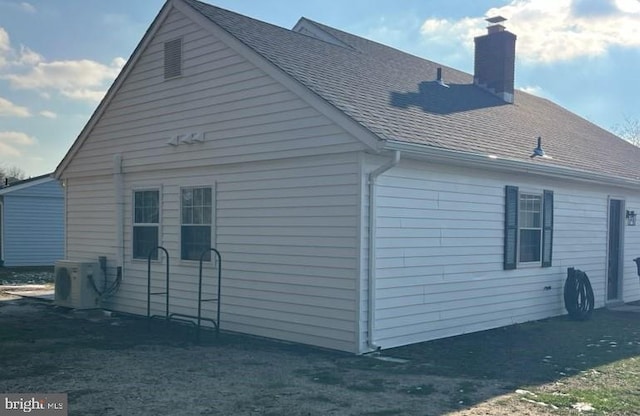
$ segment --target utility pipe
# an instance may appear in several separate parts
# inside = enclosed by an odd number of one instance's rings
[[[368,292],[368,327],[367,346],[372,350],[379,350],[381,347],[375,343],[375,322],[376,300],[376,232],[377,223],[376,196],[376,181],[377,177],[397,165],[400,160],[400,151],[395,150],[392,160],[369,173],[368,178],[369,196],[368,215]]]
[[[113,183],[115,192],[116,216],[116,234],[115,238],[116,246],[116,259],[117,267],[122,270],[124,263],[124,211],[125,207],[124,200],[124,176],[122,170],[122,154],[115,154],[113,158]]]

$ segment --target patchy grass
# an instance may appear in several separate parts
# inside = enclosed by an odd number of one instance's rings
[[[565,416],[581,413],[597,416],[638,414],[640,401],[640,314],[596,310],[591,321],[577,322],[561,317],[383,351],[380,355],[409,360],[405,362],[386,361],[223,332],[219,338],[206,331],[202,345],[194,346],[190,332],[155,322],[149,327],[146,321],[124,315],[96,318],[87,313],[69,311],[42,302],[15,300],[0,302],[0,367],[3,375],[0,379],[0,390],[24,389],[45,390],[55,379],[57,390],[70,392],[70,399],[79,414],[146,414],[140,403],[160,403],[167,398],[165,392],[171,391],[201,407],[188,414],[335,414],[354,415],[455,414],[474,415],[550,414]],[[18,307],[25,310],[25,314],[11,315]],[[140,380],[154,380],[148,389]],[[210,402],[204,403],[200,397],[213,397]],[[194,386],[201,386],[199,393],[193,392]],[[222,393],[208,396],[213,391]]]
[[[534,400],[556,406],[561,414],[569,412],[581,403],[594,407],[590,414],[603,415],[607,414],[620,415],[627,415],[636,414],[640,408],[640,392],[637,387],[640,383],[640,360],[634,356],[586,370],[575,376],[565,378],[552,384],[531,387],[530,391],[536,396]]]
[[[533,412],[553,411],[557,415],[577,414],[579,406],[593,407],[584,411],[591,415],[627,415],[638,414],[640,401],[640,314],[597,310],[590,321],[578,322],[560,317],[404,347],[386,352],[390,355],[410,360],[411,367],[405,369],[407,374],[414,374],[419,367],[421,373],[456,378],[465,378],[450,395],[450,407],[471,405],[479,401],[483,384],[492,380],[499,381],[512,392],[519,388],[529,390],[531,394],[516,396],[491,404],[506,409],[533,403]]]
[[[437,391],[432,384],[423,384],[419,385],[405,387],[399,390],[400,391],[407,394],[417,396],[427,396],[432,394]]]
[[[380,378],[372,379],[354,384],[348,385],[347,388],[351,390],[365,392],[381,392],[385,391],[385,380]]]
[[[465,377],[477,379],[497,379],[513,385],[528,385],[553,381],[562,378],[581,374],[585,370],[640,355],[640,315],[633,313],[619,313],[598,309],[590,321],[578,322],[562,317],[533,322],[403,347],[387,351],[389,355],[410,360],[412,364],[407,370],[435,375]]]
[[[344,383],[343,377],[337,369],[318,369],[314,370],[300,370],[295,372],[300,375],[305,376],[311,381],[315,383],[329,385],[340,385]]]

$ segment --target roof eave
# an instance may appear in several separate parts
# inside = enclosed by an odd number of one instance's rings
[[[387,140],[383,148],[392,151],[401,151],[409,157],[446,163],[456,163],[499,171],[532,174],[553,178],[602,185],[616,186],[638,190],[640,186],[640,180],[635,180],[628,178],[585,171],[576,169],[545,164],[537,164],[514,159],[498,157],[494,155],[468,152],[439,148],[395,140]]]

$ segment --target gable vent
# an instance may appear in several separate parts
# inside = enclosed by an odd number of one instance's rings
[[[180,76],[182,75],[182,39],[176,39],[164,43],[164,78],[168,79]]]

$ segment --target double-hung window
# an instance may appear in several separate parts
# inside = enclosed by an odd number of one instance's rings
[[[553,192],[547,190],[540,192],[534,192],[520,191],[516,186],[506,186],[505,191],[505,227],[504,250],[504,269],[514,269],[521,265],[537,265],[550,268],[552,259],[553,219]]]
[[[138,191],[134,191],[133,218],[133,259],[147,259],[151,251],[156,248],[159,244],[160,206],[159,202],[160,196],[159,190],[142,190]],[[151,259],[158,260],[158,255],[157,250],[152,253]]]
[[[209,261],[210,255],[212,228],[212,187],[190,187],[181,189],[181,260],[199,260],[203,252],[207,251],[203,259]]]

